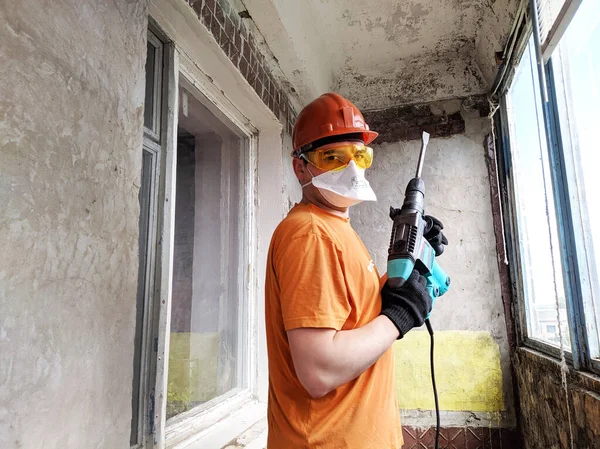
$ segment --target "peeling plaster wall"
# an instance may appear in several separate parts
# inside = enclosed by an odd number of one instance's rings
[[[495,53],[504,50],[512,26],[515,19],[518,7],[522,0],[492,0],[487,2],[486,7],[482,9],[482,14],[478,23],[477,35],[475,42],[475,62],[487,86],[491,87],[495,78],[498,66],[496,62]]]
[[[478,112],[460,109],[460,100],[436,105],[437,109],[452,112],[457,103],[465,122],[466,133],[430,140],[423,173],[426,189],[426,212],[440,218],[445,224],[450,245],[439,261],[453,279],[450,291],[436,302],[431,318],[434,329],[438,331],[441,347],[443,342],[463,341],[455,351],[437,352],[435,369],[442,374],[438,386],[443,411],[442,422],[444,427],[515,427],[515,418],[508,346],[495,246],[495,236],[492,221],[489,181],[483,144],[485,135],[491,130],[489,120]],[[386,272],[387,253],[391,224],[388,214],[390,204],[399,207],[403,202],[405,185],[414,175],[419,154],[420,140],[385,143],[375,146],[374,164],[366,173],[378,197],[378,202],[359,204],[351,209],[352,224],[367,246],[381,274]],[[416,372],[429,365],[427,338],[395,343],[398,363],[409,367],[407,372]],[[435,425],[431,404],[417,409],[402,410],[405,425],[423,428]],[[398,379],[399,392],[413,389],[425,391],[429,373],[425,370],[420,376]],[[482,373],[456,362],[458,352],[469,354],[476,359],[473,365],[491,373],[499,369],[499,375],[480,377]],[[452,383],[444,386],[443,381],[449,373],[456,373]],[[460,392],[457,397],[457,403],[450,398]],[[402,359],[402,353],[414,355]],[[415,349],[421,339],[420,352]],[[491,397],[499,392],[501,397]]]
[[[443,100],[485,93],[488,89],[470,55],[474,52],[473,44],[463,39],[460,46],[450,50],[440,49],[397,61],[376,64],[360,72],[351,66],[352,60],[347,64],[337,81],[335,89],[342,95],[352,100],[360,109],[380,109],[426,101]]]
[[[129,448],[133,349],[138,261],[138,228],[147,15],[146,0],[66,0],[41,3],[31,0],[0,4],[0,154],[0,249],[0,448],[5,449]]]
[[[497,68],[495,54],[503,49],[521,0],[447,0],[440,2],[428,0],[411,0],[399,2],[382,2],[378,0],[307,0],[303,2],[285,2],[281,0],[246,0],[246,5],[282,71],[305,104],[319,94],[332,89],[356,101],[360,108],[375,109],[421,102],[436,101],[485,93],[491,88]]]

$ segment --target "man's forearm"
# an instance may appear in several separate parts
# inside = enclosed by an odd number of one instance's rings
[[[332,379],[335,388],[357,377],[373,365],[390,346],[395,342],[399,335],[399,331],[391,321],[385,316],[379,316],[374,320],[361,328],[344,331],[337,331],[333,339],[333,353],[337,355],[331,358],[330,367]]]
[[[302,329],[304,343],[301,348],[292,351],[297,374],[302,383],[311,395],[315,397],[321,397],[336,388],[356,378],[374,364],[399,336],[399,331],[391,321],[385,316],[379,316],[366,325],[357,329],[340,331],[319,329]],[[323,332],[327,332],[327,338],[323,338]]]

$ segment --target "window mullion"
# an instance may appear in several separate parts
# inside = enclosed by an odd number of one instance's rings
[[[521,261],[517,242],[519,241],[517,220],[515,208],[514,187],[512,171],[512,163],[507,97],[503,95],[499,111],[500,116],[498,128],[501,141],[500,150],[498,155],[499,178],[501,182],[505,239],[511,280],[512,295],[514,299],[513,306],[513,313],[517,326],[517,339],[520,344],[527,338],[527,327],[525,315],[525,299],[522,285],[521,272]]]
[[[557,103],[554,78],[552,67],[552,59],[544,66],[547,83],[547,92],[542,92],[542,99],[547,94],[548,102],[542,102],[550,169],[551,180],[553,187],[558,232],[568,318],[572,346],[573,362],[575,369],[590,368],[590,358],[584,312],[584,307],[572,212],[570,203],[564,152],[559,125]],[[540,89],[544,89],[544,85],[540,85]]]

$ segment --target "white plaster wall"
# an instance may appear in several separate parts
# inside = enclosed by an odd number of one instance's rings
[[[453,330],[488,331],[499,345],[505,402],[508,411],[494,420],[493,425],[514,425],[514,412],[508,348],[503,305],[501,296],[489,190],[489,181],[483,146],[484,136],[490,131],[488,118],[466,119],[466,134],[430,139],[422,176],[426,185],[425,212],[437,217],[444,223],[449,245],[438,261],[452,279],[452,285],[448,293],[437,300],[430,319],[435,330]],[[420,140],[384,144],[374,147],[374,164],[365,174],[379,198],[377,202],[363,203],[351,208],[351,223],[369,250],[381,274],[386,272],[387,253],[392,223],[388,216],[390,205],[401,207],[407,182],[414,176],[420,149]],[[472,421],[473,413],[449,413],[444,419],[444,425],[490,425],[490,417],[483,413]],[[407,425],[431,425],[436,422],[430,413],[414,413]]]
[[[129,448],[133,348],[138,260],[138,193],[140,180],[147,14],[146,0],[66,0],[47,2],[24,0],[0,2],[0,219],[0,448],[46,449]]]

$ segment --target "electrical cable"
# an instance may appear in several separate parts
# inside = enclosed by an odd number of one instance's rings
[[[431,376],[434,395],[436,415],[436,430],[435,445],[435,449],[438,449],[439,440],[440,432],[440,413],[439,406],[437,389],[435,380],[434,359],[434,333],[431,325],[429,319],[426,319],[425,322],[428,332],[430,336],[430,358]]]

